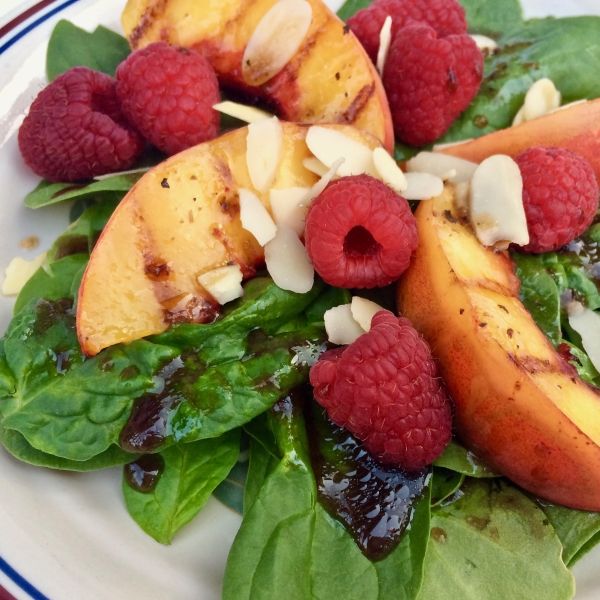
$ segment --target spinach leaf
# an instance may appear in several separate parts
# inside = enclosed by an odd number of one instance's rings
[[[467,109],[453,124],[445,135],[440,138],[439,143],[449,142],[479,137],[487,133],[508,127],[523,102],[525,94],[534,81],[543,77],[550,78],[562,94],[564,104],[579,99],[592,99],[600,96],[600,45],[596,40],[600,39],[600,17],[587,16],[581,17],[534,19],[525,22],[522,27],[513,28],[499,40],[500,52],[485,60],[485,75],[478,94]],[[581,69],[581,57],[585,57],[586,69]]]
[[[521,283],[520,290],[520,298],[538,326],[556,347],[562,340],[561,328],[561,316],[560,291],[555,280],[550,274],[545,266],[536,255],[530,255],[515,252],[511,254],[517,265],[516,274]]]
[[[16,393],[0,398],[0,411],[4,417],[3,427],[20,432],[34,448],[46,453],[73,460],[87,460],[105,451],[118,441],[118,435],[128,418],[133,399],[153,389],[157,383],[152,377],[168,359],[174,359],[178,350],[140,340],[125,346],[115,346],[91,360],[85,360],[80,350],[75,329],[75,319],[70,302],[40,300],[31,302],[11,322],[4,344],[7,364],[16,382]]]
[[[164,461],[164,469],[152,491],[146,494],[129,486],[126,475],[123,479],[123,492],[126,505],[130,515],[146,533],[162,544],[170,544],[175,533],[194,518],[205,504],[216,486],[223,481],[235,463],[239,452],[240,430],[232,430],[218,438],[177,445],[162,451],[160,455]]]
[[[583,350],[566,340],[565,339],[562,343],[568,346],[570,355],[576,360],[568,360],[568,362],[576,368],[579,376],[585,381],[600,388],[600,374],[594,366],[587,354]]]
[[[128,42],[124,37],[113,31],[102,26],[98,26],[94,32],[90,33],[65,20],[60,20],[55,27],[49,41],[46,59],[46,69],[48,80],[53,81],[57,76],[75,66],[82,66],[114,76],[118,65],[131,53]]]
[[[339,597],[362,600],[415,598],[421,581],[423,560],[429,532],[429,492],[416,504],[411,527],[397,548],[381,561],[374,564],[363,555],[345,528],[325,511],[316,500],[316,483],[308,454],[308,441],[302,412],[297,405],[280,405],[269,413],[270,432],[263,417],[248,425],[251,437],[250,467],[247,484],[245,517],[229,556],[224,581],[223,598],[239,600],[256,597],[305,599]],[[262,484],[257,492],[248,492],[255,475]],[[273,452],[278,452],[279,460],[273,460]]]
[[[458,441],[452,440],[445,449],[442,455],[434,462],[434,466],[441,467],[472,477],[479,478],[483,478],[498,477],[499,475],[495,473],[480,459],[461,445]]]
[[[75,254],[61,259],[39,268],[23,287],[14,305],[14,315],[20,313],[32,300],[41,298],[54,301],[71,297],[73,283],[87,264],[89,256],[85,254]]]
[[[523,23],[523,12],[519,0],[460,0],[460,2],[466,10],[466,14],[469,32],[482,34],[497,37],[501,34],[514,30]]]
[[[368,7],[374,0],[347,0],[338,11],[337,14],[341,20],[346,21],[360,10]]]
[[[86,199],[103,198],[120,200],[141,177],[143,173],[119,174],[86,184],[68,183],[53,183],[43,179],[33,191],[25,197],[24,203],[28,208],[36,209],[72,199]]]
[[[239,514],[243,515],[244,496],[245,484],[248,472],[248,461],[246,457],[246,460],[236,462],[227,476],[213,491],[213,495],[222,503]]]
[[[11,455],[22,461],[36,466],[54,469],[81,472],[87,472],[115,466],[120,466],[130,462],[133,458],[131,454],[124,451],[117,446],[113,445],[103,452],[85,461],[79,461],[62,458],[38,450],[29,444],[23,435],[14,430],[5,430],[0,424],[0,442]]]
[[[570,568],[597,544],[600,543],[600,512],[589,512],[572,509],[558,505],[555,505],[541,499],[537,499],[538,504],[544,512],[553,527],[563,546],[563,553],[562,557],[565,564]]]
[[[50,263],[75,254],[82,254],[89,255],[101,233],[120,201],[120,196],[116,197],[112,194],[107,194],[101,201],[95,202],[83,211],[81,216],[74,222],[58,237],[50,249],[46,261]],[[50,298],[40,295],[40,297]]]
[[[266,410],[290,389],[306,380],[309,366],[324,348],[324,329],[308,321],[306,314],[299,320],[307,325],[293,331],[277,334],[277,330],[286,321],[293,320],[317,299],[324,286],[320,282],[308,295],[282,291],[269,280],[254,279],[246,286],[247,296],[229,310],[223,319],[211,325],[181,325],[160,336],[110,348],[88,361],[81,354],[75,329],[75,319],[70,301],[31,301],[12,321],[4,341],[4,359],[0,354],[0,384],[5,381],[6,394],[0,397],[0,410],[5,428],[19,431],[35,449],[67,459],[87,460],[116,444],[135,454],[157,450],[182,441],[189,442],[218,436],[247,422]],[[319,301],[309,314],[320,324],[328,304]]]
[[[572,598],[575,590],[574,579],[561,560],[562,547],[558,538],[542,511],[526,496],[504,480],[485,481],[468,478],[462,489],[463,495],[455,502],[432,509],[431,526],[431,538],[425,560],[425,575],[419,598],[440,600],[462,598],[493,598],[499,600],[564,600]]]
[[[452,470],[441,467],[434,467],[431,485],[431,505],[434,506],[441,504],[457,492],[464,482],[466,475]]]

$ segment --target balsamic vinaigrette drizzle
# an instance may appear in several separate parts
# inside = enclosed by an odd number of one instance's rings
[[[124,466],[124,477],[125,481],[129,487],[138,492],[145,493],[152,493],[155,489],[165,468],[165,462],[163,457],[159,454],[149,454],[141,457],[135,461]]]
[[[429,468],[411,472],[376,461],[347,430],[337,426],[325,417],[323,409],[314,401],[310,401],[305,411],[310,447],[311,462],[317,482],[318,500],[331,516],[341,521],[352,536],[365,556],[373,561],[381,560],[396,548],[411,520],[414,503],[420,498],[429,479]]]

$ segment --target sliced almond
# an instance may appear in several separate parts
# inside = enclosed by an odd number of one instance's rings
[[[281,161],[283,150],[283,132],[281,124],[277,117],[248,125],[246,160],[248,169],[253,186],[259,191],[263,192],[270,188],[274,180]]]
[[[255,107],[244,105],[230,101],[226,101],[213,105],[214,110],[248,123],[256,123],[273,117],[273,115]]]
[[[379,36],[380,41],[376,63],[377,69],[380,75],[383,75],[384,66],[388,56],[392,38],[391,34],[392,22],[392,18],[389,14],[385,19]]]
[[[303,201],[305,205],[310,206],[313,200],[322,193],[330,182],[336,175],[345,160],[344,158],[340,158],[333,162],[331,167],[321,178],[318,182],[314,184],[307,194]]]
[[[372,318],[378,311],[385,310],[381,306],[374,302],[357,296],[353,296],[351,304],[351,313],[354,319],[361,327],[366,332],[370,331]]]
[[[308,131],[306,138],[306,142],[309,149],[316,157],[329,168],[340,158],[345,159],[338,171],[339,176],[357,175],[366,173],[376,177],[377,173],[373,159],[373,151],[366,146],[350,138],[339,131],[319,126],[311,126]]]
[[[242,75],[247,85],[258,86],[266,82],[280,72],[300,48],[312,22],[312,6],[304,0],[278,0],[266,13],[259,22],[251,36],[242,58]]]
[[[239,195],[240,209],[240,217],[243,228],[252,233],[262,247],[274,238],[277,230],[275,223],[258,197],[252,191],[241,188],[238,191]]]
[[[501,243],[505,245],[510,242],[520,245],[526,245],[529,241],[529,237],[522,196],[523,183],[519,168],[513,159],[505,155],[494,155],[484,160],[477,168],[471,181],[469,197],[469,218],[478,239],[484,246],[491,246]]]
[[[228,265],[206,272],[198,277],[198,281],[221,305],[243,296],[243,289],[241,283],[243,278],[240,265]]]
[[[324,315],[325,328],[330,342],[339,345],[347,345],[352,343],[366,332],[353,317],[350,303],[332,308],[326,311]]]
[[[5,273],[5,278],[3,282],[1,291],[4,296],[14,296],[18,295],[24,286],[38,269],[42,266],[45,260],[47,254],[47,250],[29,261],[21,257],[15,257],[6,268]]]
[[[568,318],[569,324],[581,337],[583,347],[595,368],[600,372],[600,315],[594,311],[584,306],[579,302],[573,301],[567,305]]]
[[[443,179],[446,174],[451,170],[455,170],[457,174],[447,179],[452,183],[457,183],[470,180],[477,167],[476,163],[460,158],[436,152],[423,151],[407,161],[406,166],[407,172],[416,172],[429,173],[437,176]]]
[[[329,168],[323,163],[315,157],[308,157],[303,159],[302,163],[305,168],[320,177],[324,176],[328,172]]]
[[[274,221],[278,227],[282,225],[289,226],[299,237],[303,234],[305,226],[305,221],[308,205],[305,201],[311,188],[299,187],[290,187],[282,189],[270,189],[270,203]]]
[[[284,224],[277,228],[277,234],[265,247],[265,262],[269,273],[275,282],[280,288],[298,293],[305,293],[311,290],[314,283],[314,271],[304,245],[293,230]]]
[[[400,193],[406,191],[408,184],[406,178],[394,159],[388,153],[384,148],[376,148],[373,152],[373,159],[375,167],[380,179],[396,191]]]
[[[440,177],[428,173],[413,172],[406,173],[407,187],[402,196],[408,200],[421,200],[428,199],[439,196],[443,191],[444,184]]]
[[[551,80],[547,78],[542,78],[533,84],[526,94],[523,106],[523,115],[525,122],[545,115],[559,107],[561,102],[561,95]]]
[[[477,46],[484,54],[486,56],[493,54],[498,48],[497,42],[491,38],[480,34],[473,34],[469,36],[475,41]]]

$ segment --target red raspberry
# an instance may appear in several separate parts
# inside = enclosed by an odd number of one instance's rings
[[[342,177],[332,182],[313,202],[306,218],[305,243],[308,254],[317,273],[330,285],[348,288],[370,288],[387,285],[394,281],[408,268],[412,252],[416,250],[418,244],[417,225],[406,200],[380,181],[367,175]]]
[[[131,54],[117,69],[117,92],[122,104],[123,111],[149,141],[165,153],[171,155],[216,137],[219,131],[220,114],[211,107],[220,101],[219,89],[215,73],[209,62],[197,51],[167,44],[163,42],[157,42]]]
[[[527,252],[540,253],[556,250],[572,241],[589,227],[598,209],[598,186],[593,169],[587,161],[570,150],[556,147],[534,147],[520,154],[514,158],[520,169],[523,180],[523,202],[531,241],[520,249]]]
[[[463,34],[467,32],[467,23],[464,9],[457,0],[375,0],[369,7],[359,11],[346,22],[362,44],[372,60],[376,61],[380,40],[380,32],[385,20],[388,15],[392,17],[392,40],[398,31],[412,21],[424,23],[432,27],[437,33],[441,37],[453,34]]]
[[[364,446],[382,462],[398,464],[406,469],[419,469],[433,462],[442,452],[451,439],[451,405],[440,379],[428,346],[406,318],[397,318],[388,311],[379,311],[372,319],[371,330],[346,347],[326,352],[309,372],[316,400],[326,408],[329,418],[338,425],[345,427],[364,442]]]
[[[414,24],[401,29],[392,41],[382,78],[387,93],[397,138],[411,145],[419,146],[432,142],[444,134],[452,123],[469,104],[477,93],[483,74],[483,55],[472,38],[467,35],[451,35],[439,40],[434,30],[425,24]]]
[[[110,76],[82,67],[75,67],[62,74],[41,91],[33,103],[19,130],[18,141],[20,151],[27,165],[38,175],[51,181],[62,182],[78,181],[129,168],[143,150],[144,142],[132,129],[121,112],[115,90],[116,82]]]

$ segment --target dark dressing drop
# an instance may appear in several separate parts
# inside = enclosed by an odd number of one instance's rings
[[[129,487],[138,492],[145,493],[152,493],[155,489],[165,468],[165,462],[163,457],[159,454],[149,454],[141,457],[137,460],[124,466],[124,477],[126,482]]]
[[[381,463],[374,459],[348,431],[335,425],[325,416],[322,408],[315,402],[310,402],[306,413],[311,453],[311,461],[317,482],[318,500],[329,513],[344,524],[365,556],[374,561],[383,559],[398,545],[411,519],[414,502],[421,497],[428,479],[429,469],[406,471],[398,467]]]

